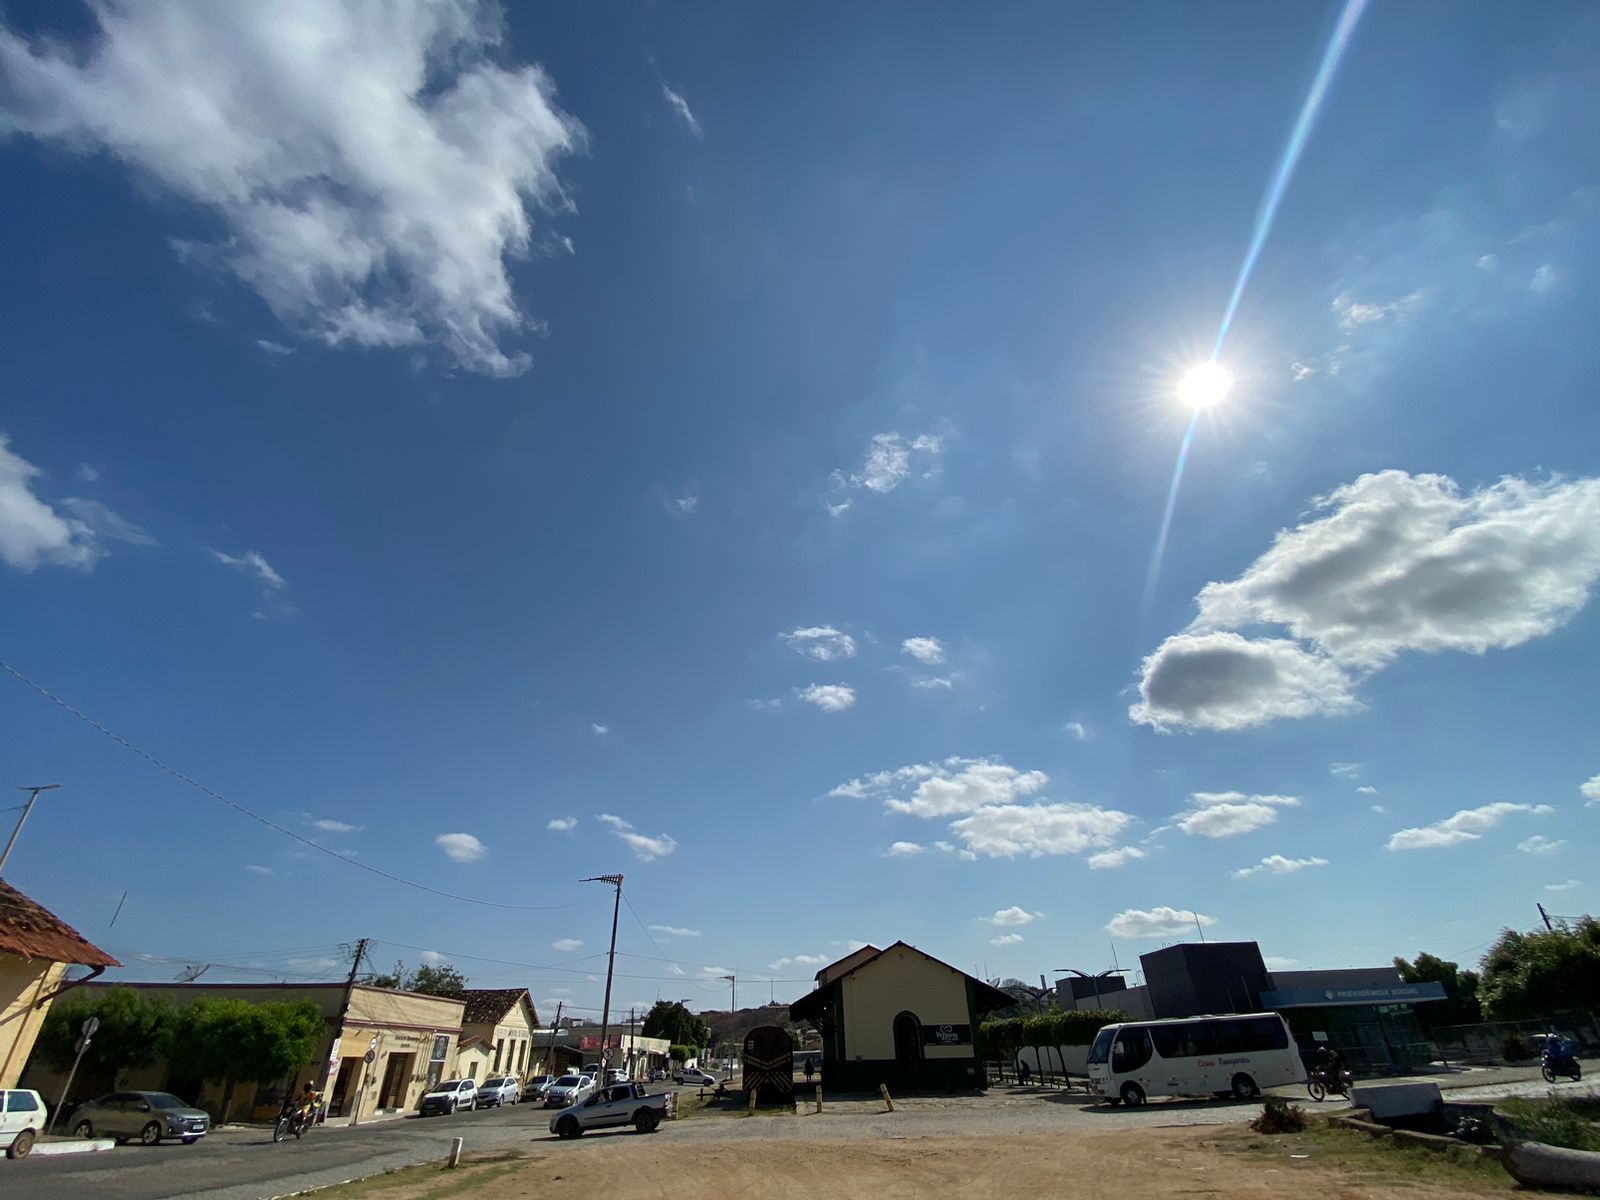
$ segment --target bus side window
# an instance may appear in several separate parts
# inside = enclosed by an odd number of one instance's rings
[[[1118,1035],[1113,1051],[1113,1070],[1117,1072],[1129,1072],[1143,1067],[1150,1059],[1152,1052],[1152,1045],[1149,1030],[1140,1028],[1122,1030]]]

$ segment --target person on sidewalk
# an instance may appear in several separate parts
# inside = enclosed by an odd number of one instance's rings
[[[1019,1084],[1026,1086],[1029,1084],[1031,1076],[1031,1069],[1028,1063],[1020,1059],[1017,1061],[1017,1072]]]

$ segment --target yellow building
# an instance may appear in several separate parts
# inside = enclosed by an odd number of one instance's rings
[[[0,880],[0,1089],[15,1088],[52,1001],[63,989],[63,979],[70,964],[92,967],[92,977],[119,963],[21,892]]]
[[[99,993],[112,986],[132,988],[186,1005],[200,998],[233,999],[256,1003],[310,1001],[323,1013],[326,1031],[317,1053],[287,1080],[235,1081],[231,1112],[221,1113],[222,1082],[179,1078],[162,1062],[128,1073],[116,1083],[119,1088],[168,1090],[207,1109],[218,1120],[269,1120],[277,1114],[285,1090],[297,1091],[308,1080],[324,1089],[328,1119],[360,1119],[414,1110],[424,1091],[442,1078],[455,1059],[464,1008],[462,999],[391,990],[358,984],[350,992],[349,1010],[340,1021],[346,993],[346,984],[205,984],[95,983],[84,990]],[[29,1086],[59,1089],[62,1079],[36,1061],[28,1067]]]
[[[789,1007],[791,1020],[811,1022],[822,1037],[823,1081],[838,1091],[871,1091],[885,1083],[894,1091],[985,1088],[986,1072],[977,1034],[980,1015],[1014,1005],[1013,997],[900,941],[884,950],[867,946],[817,972],[815,990]]]
[[[465,1006],[462,1020],[460,1048],[453,1074],[459,1078],[471,1078],[480,1083],[487,1078],[509,1074],[520,1079],[534,1072],[534,1031],[537,1026],[537,1015],[527,988],[500,989],[468,989],[459,996]]]

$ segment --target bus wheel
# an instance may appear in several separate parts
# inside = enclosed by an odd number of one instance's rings
[[[1246,1101],[1256,1099],[1261,1091],[1251,1076],[1241,1073],[1232,1078],[1232,1093],[1235,1098]]]
[[[1147,1099],[1144,1091],[1138,1084],[1130,1082],[1124,1084],[1121,1090],[1121,1099],[1130,1107],[1145,1105]]]

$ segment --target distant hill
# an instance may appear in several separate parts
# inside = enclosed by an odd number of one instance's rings
[[[772,1006],[762,1006],[734,1011],[705,1011],[695,1014],[705,1020],[712,1033],[715,1046],[721,1047],[727,1044],[737,1047],[742,1046],[745,1035],[753,1028],[766,1025],[776,1025],[790,1030],[804,1042],[814,1040],[816,1034],[808,1024],[789,1021],[787,1004]]]

